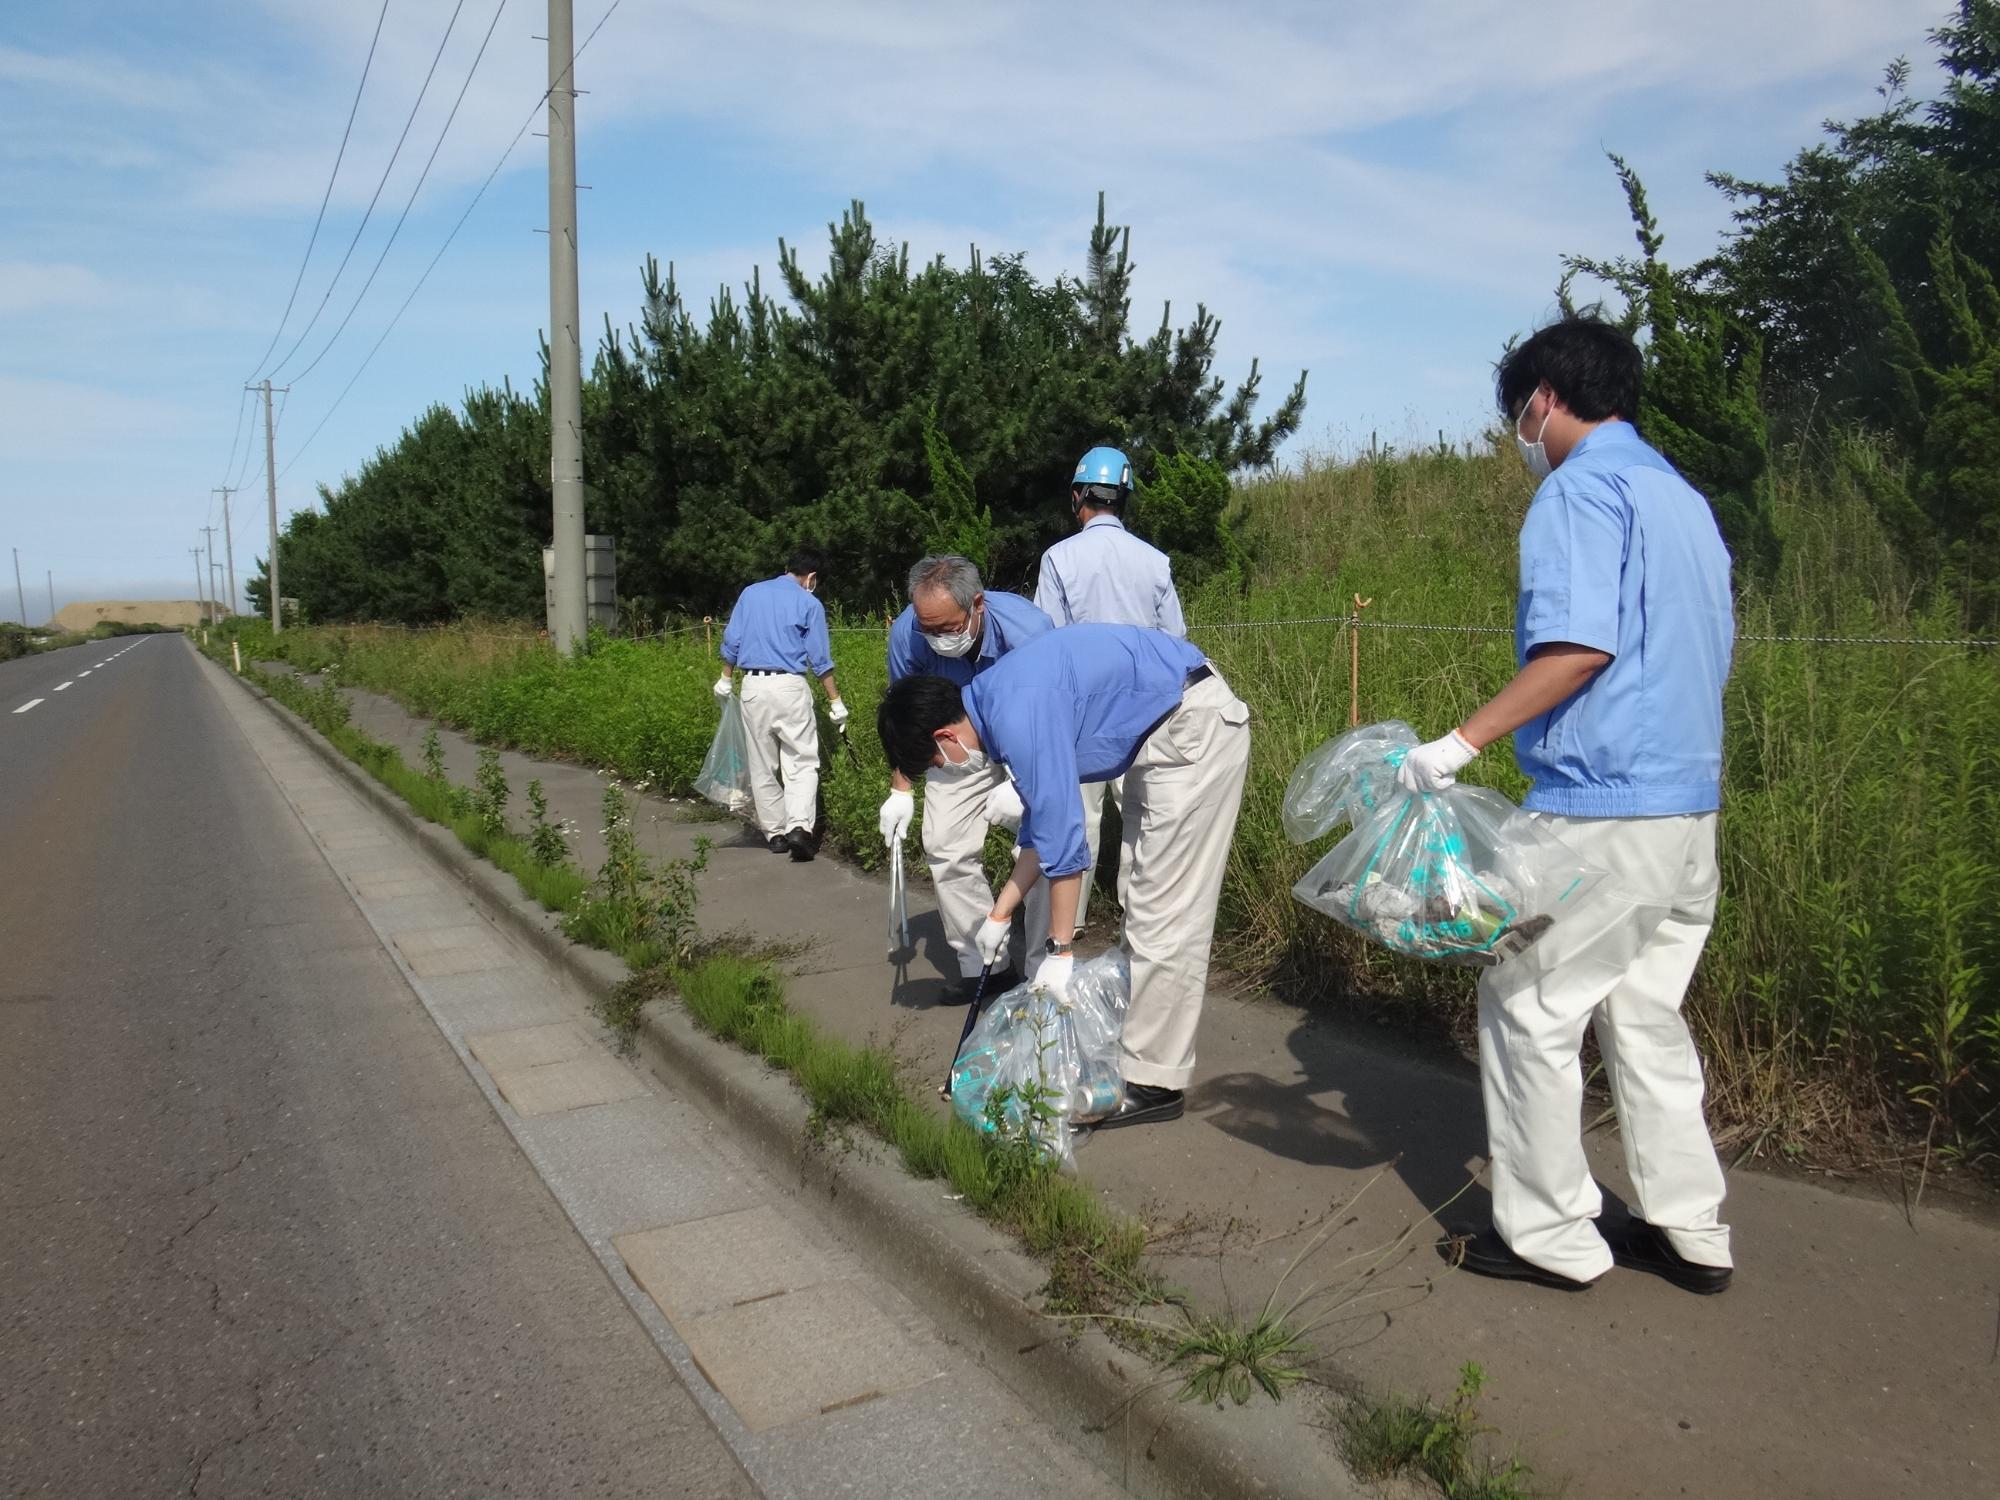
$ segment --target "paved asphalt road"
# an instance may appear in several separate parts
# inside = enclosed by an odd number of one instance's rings
[[[739,1468],[525,1161],[230,721],[182,641],[131,637],[0,665],[0,1229],[0,1490],[11,1496],[754,1494]]]

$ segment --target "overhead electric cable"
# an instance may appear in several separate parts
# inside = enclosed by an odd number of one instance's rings
[[[336,156],[308,244],[283,314],[270,342],[253,367],[255,372],[245,384],[260,378],[264,371],[264,363],[281,337],[294,305],[320,231],[356,117],[386,16],[389,0],[383,0],[382,6]]]
[[[399,308],[329,409],[298,449],[294,451],[279,475],[281,480],[325,427],[416,297],[507,162],[547,101],[551,90],[545,89]],[[613,1],[574,52],[561,78],[566,79],[574,65],[623,0]]]
[[[359,309],[400,233],[439,153],[507,4],[507,0],[500,0],[479,48],[427,159],[394,225],[364,283],[338,327],[317,355],[303,368],[291,375],[289,383],[295,384],[309,374],[325,358]]]
[[[360,222],[320,303],[294,343],[269,371],[273,376],[295,356],[327,305],[371,217],[417,116],[465,1],[458,0],[428,71],[393,151]]]

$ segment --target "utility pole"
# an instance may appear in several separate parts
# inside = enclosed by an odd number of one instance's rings
[[[13,561],[17,587],[17,601],[20,613],[20,622],[25,628],[27,614],[26,610],[24,593],[22,589],[18,552],[18,548],[13,548]]]
[[[278,550],[277,479],[275,465],[275,448],[271,398],[274,389],[268,378],[257,385],[245,389],[261,390],[266,428],[266,461],[267,495],[270,544],[267,578],[271,622],[274,634],[282,630]]]
[[[218,623],[224,618],[225,612],[222,605],[220,593],[220,583],[221,564],[213,559],[212,554],[209,563],[209,580],[213,619]]]
[[[212,535],[215,528],[211,526],[205,526],[201,529],[204,534],[207,551],[207,572],[209,587],[211,624],[219,623],[219,596],[216,586],[215,570],[216,566],[213,556]]]
[[[558,653],[569,656],[581,647],[585,634],[585,583],[583,470],[581,440],[581,369],[576,225],[573,0],[548,0],[548,96],[550,292],[550,388],[554,633]]]
[[[222,486],[212,492],[221,494],[223,507],[228,590],[228,609],[232,615],[239,610],[239,600],[233,558],[233,539],[231,531],[230,496],[234,491],[232,487]]]
[[[194,563],[197,586],[197,594],[200,607],[205,617],[207,613],[207,602],[203,594],[203,587],[201,579],[201,548],[198,546],[190,549]]]

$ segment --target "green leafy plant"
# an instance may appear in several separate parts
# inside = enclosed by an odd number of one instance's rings
[[[564,863],[568,856],[568,844],[561,827],[550,821],[546,796],[540,778],[534,778],[527,784],[526,795],[530,818],[529,852],[536,863],[545,866],[555,866]]]
[[[490,836],[499,836],[507,833],[506,810],[510,795],[510,788],[500,763],[498,752],[490,747],[480,747],[471,810]]]

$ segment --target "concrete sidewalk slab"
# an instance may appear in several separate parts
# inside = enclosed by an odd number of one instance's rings
[[[632,1070],[600,1051],[597,1055],[546,1064],[489,1072],[497,1089],[518,1114],[528,1117],[583,1109],[641,1095],[645,1089]]]
[[[796,1292],[782,1292],[696,1318],[680,1326],[704,1375],[727,1397],[752,1432],[831,1413],[918,1385],[942,1373],[854,1282],[824,1282]]]
[[[766,1205],[695,1219],[620,1237],[616,1244],[634,1278],[677,1323],[730,1307],[806,1288],[829,1278],[828,1259]]]

